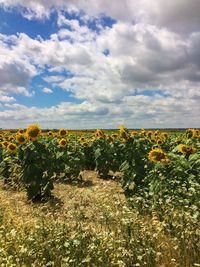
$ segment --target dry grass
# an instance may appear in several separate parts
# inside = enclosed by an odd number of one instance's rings
[[[41,222],[41,218],[46,221],[50,226],[53,222],[60,223],[66,223],[69,228],[73,229],[70,238],[74,238],[73,235],[76,236],[76,228],[81,225],[81,229],[84,229],[91,234],[94,244],[98,238],[99,245],[95,249],[99,250],[100,256],[109,252],[109,257],[114,260],[109,263],[104,259],[102,265],[95,264],[91,265],[78,265],[78,263],[69,266],[109,266],[117,266],[121,267],[126,266],[132,267],[133,266],[184,267],[190,267],[195,266],[188,260],[181,261],[181,249],[179,246],[179,241],[167,234],[164,229],[165,225],[159,221],[155,214],[153,217],[142,216],[135,210],[129,208],[122,190],[118,182],[114,180],[107,180],[99,179],[96,172],[86,171],[82,175],[82,181],[72,184],[67,184],[57,183],[53,192],[54,198],[47,203],[33,204],[27,200],[25,192],[20,192],[5,190],[0,185],[0,208],[3,212],[3,224],[7,225],[11,224],[18,231],[26,225],[30,228],[35,228]],[[153,255],[148,256],[148,252]],[[36,264],[35,266],[41,266]]]
[[[46,203],[33,204],[29,201],[27,199],[25,192],[6,190],[2,189],[2,184],[0,187],[0,206],[4,211],[5,216],[11,220],[15,221],[17,226],[27,223],[36,223],[38,219],[38,214],[44,214],[51,213],[57,216],[57,218],[63,219],[64,218],[73,221],[77,219],[76,215],[82,213],[84,221],[87,223],[91,223],[96,225],[101,218],[101,214],[106,211],[115,213],[115,215],[119,213],[126,204],[126,200],[124,196],[123,191],[120,186],[116,181],[99,179],[97,173],[92,171],[85,171],[82,175],[82,180],[73,184],[66,184],[58,183],[56,184],[53,192],[54,198]]]

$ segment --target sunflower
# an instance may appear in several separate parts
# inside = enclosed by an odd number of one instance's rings
[[[159,131],[157,129],[154,133],[154,136],[158,136],[159,135]]]
[[[21,134],[25,133],[24,132],[24,130],[22,129],[18,129],[18,133]]]
[[[129,139],[129,135],[127,131],[124,127],[121,126],[119,132],[120,130],[120,135],[123,139],[128,140]]]
[[[103,131],[99,129],[97,129],[94,134],[96,138],[104,138],[105,136]]]
[[[164,132],[163,131],[162,136],[166,139],[167,139],[169,135],[168,133]]]
[[[160,139],[158,139],[156,143],[159,145],[162,145],[163,143],[164,142]]]
[[[131,133],[131,136],[136,136],[138,134],[137,131],[131,131],[130,135]]]
[[[59,135],[62,136],[63,136],[67,135],[67,131],[63,128],[62,127],[59,131]]]
[[[147,138],[148,136],[150,139],[153,134],[153,132],[152,131],[148,131],[146,134]]]
[[[32,141],[38,140],[37,139],[38,137],[41,132],[41,130],[39,126],[40,125],[34,124],[30,125],[29,125],[26,131],[26,136]]]
[[[25,135],[23,134],[16,134],[16,141],[21,144],[24,144],[26,140]]]
[[[187,155],[188,157],[191,153],[192,154],[196,152],[196,148],[193,147],[188,145],[182,144],[179,146],[179,151],[183,154]]]
[[[66,139],[62,138],[63,139],[59,140],[59,143],[60,147],[64,147],[62,148],[66,147],[67,143]]]
[[[106,140],[110,141],[111,142],[115,140],[111,137],[113,136],[108,135],[107,137],[106,135]]]
[[[169,159],[168,158],[162,149],[158,148],[154,148],[149,152],[148,157],[148,159],[154,163],[160,163],[167,164],[169,163]]]
[[[84,143],[86,140],[84,136],[81,136],[79,140],[81,142],[79,143]]]
[[[17,148],[16,144],[12,143],[9,143],[7,147],[8,151],[11,153],[16,153],[17,149]]]
[[[198,138],[198,135],[199,131],[195,129],[191,129],[192,134],[192,138]]]
[[[115,140],[118,138],[118,134],[117,133],[113,133],[111,136],[112,139]]]
[[[82,142],[81,146],[82,145],[84,147],[89,147],[89,144],[86,142]]]
[[[53,132],[51,131],[49,131],[48,134],[48,136],[53,136]]]
[[[3,147],[7,148],[5,147],[7,147],[9,143],[7,141],[3,141],[2,143]]]

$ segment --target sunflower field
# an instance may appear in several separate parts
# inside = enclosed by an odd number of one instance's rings
[[[39,125],[32,124],[25,128],[11,131],[5,130],[0,132],[0,177],[3,189],[26,192],[27,199],[32,203],[44,203],[53,197],[54,187],[58,184],[77,184],[81,181],[84,171],[96,171],[100,180],[112,180],[119,184],[126,198],[128,207],[136,211],[138,215],[150,217],[160,224],[160,229],[168,236],[172,236],[178,241],[178,245],[184,252],[183,261],[178,265],[174,264],[167,266],[199,266],[200,236],[199,228],[200,214],[200,131],[196,129],[188,129],[179,133],[159,130],[143,130],[131,131],[121,126],[119,131],[105,131],[98,129],[94,131],[71,131],[63,128],[59,130],[43,131]],[[127,265],[114,264],[109,266],[158,266],[145,264],[142,260],[138,265]],[[192,263],[188,263],[189,255]],[[129,225],[126,231],[131,231]],[[82,266],[94,266],[84,264]]]

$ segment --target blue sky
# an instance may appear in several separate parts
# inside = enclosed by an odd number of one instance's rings
[[[200,71],[199,51],[200,47],[199,12],[200,4],[193,0],[188,5],[186,1],[169,1],[164,5],[161,0],[149,1],[145,0],[141,1],[136,0],[134,4],[131,0],[112,2],[101,0],[96,2],[77,0],[78,2],[58,0],[55,5],[53,0],[46,1],[0,0],[0,121],[1,127],[8,128],[25,127],[30,123],[39,123],[42,127],[91,128],[114,128],[121,124],[131,128],[150,127],[199,127]]]

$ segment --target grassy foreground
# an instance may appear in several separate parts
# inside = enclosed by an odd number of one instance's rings
[[[25,192],[15,192],[4,190],[1,184],[0,189],[0,266],[72,266],[76,267],[81,266],[117,267],[150,266],[170,267],[175,266],[200,266],[199,237],[200,223],[184,220],[179,213],[174,216],[176,224],[174,234],[168,231],[170,227],[166,221],[160,221],[156,215],[150,216],[141,215],[135,210],[131,209],[127,203],[120,185],[115,180],[103,180],[98,178],[95,172],[85,171],[83,175],[83,181],[77,184],[56,184],[54,191],[54,198],[46,204],[32,204],[26,200]]]

